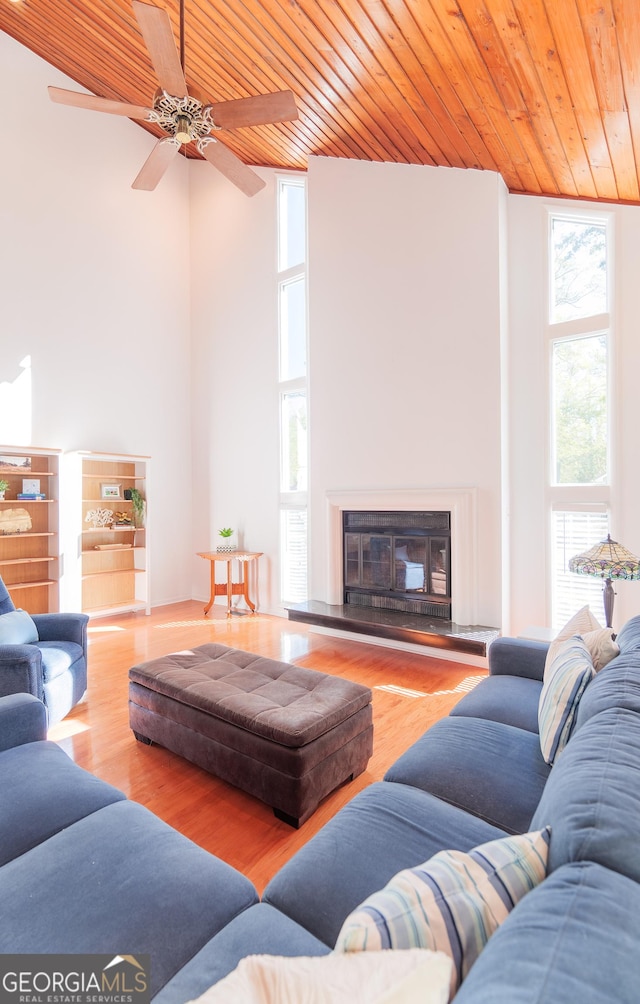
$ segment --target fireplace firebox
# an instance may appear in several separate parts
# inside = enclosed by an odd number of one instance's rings
[[[395,610],[451,620],[451,512],[383,511],[343,511],[344,603],[381,609]]]

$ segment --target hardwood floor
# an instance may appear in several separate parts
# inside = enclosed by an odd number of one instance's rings
[[[200,845],[238,868],[262,891],[271,877],[315,832],[361,789],[382,777],[393,761],[436,720],[444,715],[485,673],[481,668],[320,635],[299,624],[266,615],[226,617],[221,607],[204,618],[202,604],[191,601],[155,609],[150,616],[135,614],[89,622],[89,685],[86,699],[48,733],[81,766],[124,791]],[[313,816],[297,831],[275,818],[270,808],[161,747],[138,744],[128,726],[128,671],[131,665],[169,653],[213,641],[361,682],[373,688],[374,751],[366,772],[327,797]]]

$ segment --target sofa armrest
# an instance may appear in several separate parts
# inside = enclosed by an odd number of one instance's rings
[[[38,631],[39,639],[43,641],[58,641],[73,642],[81,646],[86,655],[87,645],[87,626],[89,619],[88,615],[79,613],[47,613],[32,615]]]
[[[32,695],[20,693],[8,696],[0,697],[0,751],[6,750],[19,745],[46,739],[47,735],[47,713],[44,704]]]
[[[548,642],[542,642],[517,638],[499,637],[491,643],[488,654],[489,668],[490,675],[506,675],[522,677],[542,681],[546,657],[549,646]]]
[[[40,649],[34,645],[0,645],[0,697],[13,694],[22,693],[30,694],[40,699],[43,697],[42,656]]]

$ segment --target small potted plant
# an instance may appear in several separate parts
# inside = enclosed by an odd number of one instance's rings
[[[0,500],[3,500],[5,496],[5,492],[9,487],[9,481],[0,478]]]
[[[217,552],[227,552],[234,551],[236,547],[234,529],[225,526],[218,531],[221,541],[217,547]]]
[[[145,516],[145,501],[140,491],[135,488],[131,488],[130,495],[133,509],[134,523],[136,527],[141,528],[144,526]]]

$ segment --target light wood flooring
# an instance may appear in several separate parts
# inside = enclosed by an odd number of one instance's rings
[[[86,698],[66,718],[51,729],[48,737],[58,742],[79,765],[116,786],[194,841],[245,873],[261,893],[271,876],[329,819],[362,788],[381,778],[395,759],[437,719],[447,714],[453,705],[486,674],[476,667],[319,634],[300,624],[262,614],[226,617],[223,609],[213,608],[205,619],[201,603],[190,601],[154,609],[151,615],[129,614],[89,622],[89,684]],[[327,797],[313,816],[297,831],[275,818],[272,809],[159,746],[146,746],[137,742],[128,726],[128,670],[133,664],[208,642],[216,642],[351,679],[373,688],[374,751],[366,772]]]

